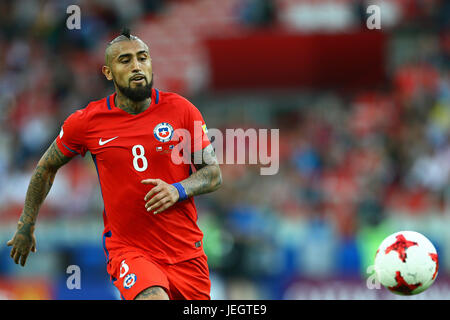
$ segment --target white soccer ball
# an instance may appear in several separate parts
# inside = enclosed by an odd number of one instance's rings
[[[431,286],[437,277],[439,265],[437,251],[431,242],[423,235],[417,232],[411,231],[402,231],[393,234],[384,239],[380,245],[376,253],[374,267],[376,278],[379,282],[393,293],[401,295],[414,295],[423,292]]]

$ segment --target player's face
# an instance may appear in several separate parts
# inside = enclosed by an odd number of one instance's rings
[[[151,90],[153,79],[151,59],[148,51],[148,47],[141,41],[137,40],[131,41],[122,41],[114,44],[110,51],[109,66],[104,66],[103,72],[108,80],[113,80],[117,88],[126,96],[132,100],[137,101],[141,101],[151,96]]]

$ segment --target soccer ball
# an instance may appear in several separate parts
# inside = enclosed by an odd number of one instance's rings
[[[402,231],[393,234],[384,239],[376,252],[374,267],[376,279],[384,286],[392,292],[401,295],[414,295],[423,292],[431,286],[437,277],[438,271],[438,255],[436,250],[432,243],[423,235],[417,232],[411,231]]]

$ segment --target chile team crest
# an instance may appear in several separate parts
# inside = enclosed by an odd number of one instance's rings
[[[157,140],[161,142],[167,142],[171,140],[173,133],[173,127],[168,123],[162,122],[155,126],[154,131],[154,135]]]
[[[128,274],[125,278],[123,282],[123,285],[125,289],[130,289],[135,283],[137,278],[135,274],[133,272],[132,274]]]

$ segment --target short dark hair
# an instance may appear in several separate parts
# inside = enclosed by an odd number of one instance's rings
[[[121,34],[109,42],[106,47],[105,52],[105,58],[106,64],[109,64],[108,58],[108,54],[107,53],[110,46],[118,42],[125,41],[130,41],[138,40],[144,43],[145,44],[141,39],[136,36],[132,35],[129,28],[127,27],[123,27],[121,31]]]
[[[125,27],[123,28],[122,29],[121,34],[109,42],[107,46],[108,47],[117,42],[123,41],[126,40],[138,40],[139,38],[133,35],[131,35],[130,29],[126,27]]]
[[[123,29],[122,27],[121,35],[122,35],[130,39],[131,35],[130,29],[126,27],[124,27]]]

